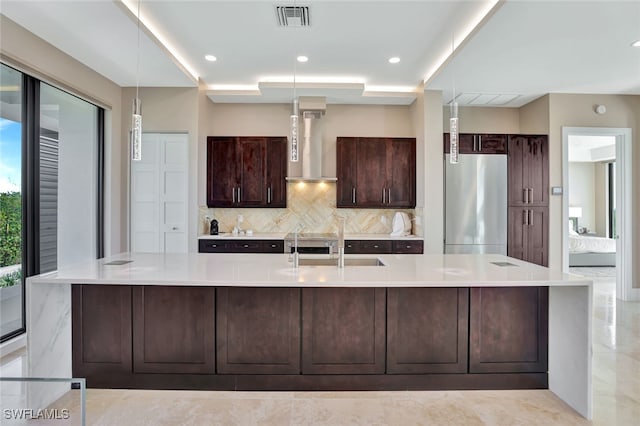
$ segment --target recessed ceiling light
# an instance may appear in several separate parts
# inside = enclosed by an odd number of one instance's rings
[[[395,64],[400,62],[400,58],[398,57],[392,57],[388,59],[388,62],[392,64]]]
[[[297,57],[297,61],[303,63],[308,61],[310,59],[307,56],[301,55]]]
[[[213,55],[206,55],[205,58],[207,61],[213,62],[217,61],[217,57]]]
[[[640,47],[640,40],[638,40],[634,42],[632,44],[633,47]]]

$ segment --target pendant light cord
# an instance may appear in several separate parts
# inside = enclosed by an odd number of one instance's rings
[[[136,99],[139,99],[139,84],[140,52],[140,6],[141,0],[138,0],[137,7],[137,55],[136,78]]]

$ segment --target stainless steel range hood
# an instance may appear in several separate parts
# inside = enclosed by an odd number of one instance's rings
[[[299,110],[302,115],[302,121],[304,129],[301,152],[302,154],[300,163],[289,163],[289,169],[290,173],[294,172],[298,176],[288,176],[286,181],[310,181],[314,182],[323,181],[336,181],[337,177],[332,177],[322,176],[322,146],[323,124],[321,117],[325,114],[326,108],[326,99],[323,97],[299,97]],[[301,170],[291,170],[301,168]]]

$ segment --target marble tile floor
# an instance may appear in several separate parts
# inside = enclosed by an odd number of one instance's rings
[[[88,389],[87,394],[87,425],[345,425],[624,425],[640,425],[640,303],[623,302],[615,298],[615,278],[610,276],[594,276],[594,351],[593,362],[594,414],[593,423],[584,419],[548,390],[498,391],[359,392],[242,392],[162,391]],[[23,349],[0,360],[0,375],[6,376],[22,373],[25,360],[25,353]],[[54,405],[69,408],[73,414],[78,412],[78,399],[68,394]],[[52,425],[78,424],[58,420]]]

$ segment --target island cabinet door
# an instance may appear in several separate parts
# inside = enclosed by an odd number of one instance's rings
[[[385,370],[385,288],[304,288],[302,295],[302,322],[303,326],[302,359],[302,374],[383,374]]]
[[[211,374],[215,373],[214,352],[215,326],[214,309],[215,289],[206,287],[168,286],[135,286],[133,290],[133,351],[134,373]]]
[[[300,374],[300,288],[217,288],[217,334],[216,345],[218,374]]]
[[[72,361],[74,377],[94,376],[98,374],[131,373],[132,369],[131,299],[132,286],[120,285],[72,285]]]
[[[469,296],[469,290],[460,288],[388,288],[387,296],[387,374],[394,374],[463,373],[467,373]]]
[[[547,372],[548,362],[548,287],[501,287],[499,288],[472,288],[470,300],[470,352],[469,369],[470,373],[512,373]]]

